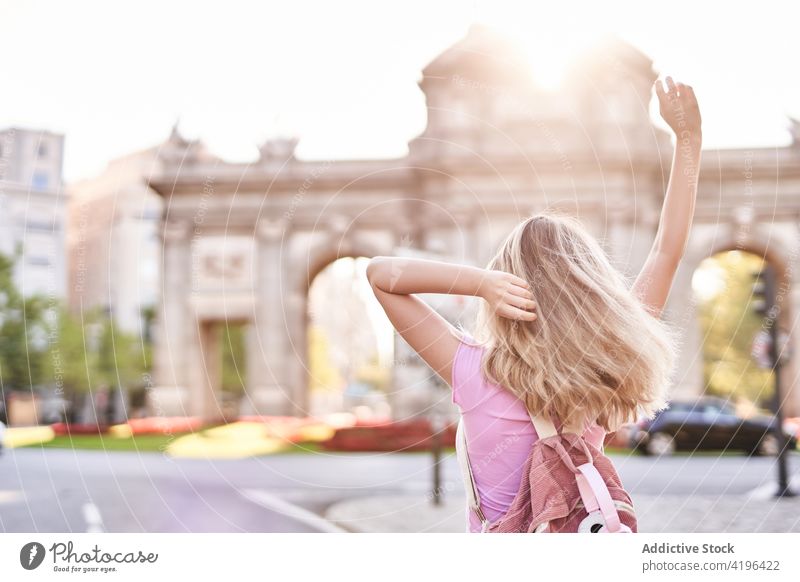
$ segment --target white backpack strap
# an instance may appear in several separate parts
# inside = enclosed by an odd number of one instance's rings
[[[479,520],[481,524],[482,532],[486,531],[489,525],[489,521],[485,516],[480,506],[480,500],[477,487],[471,467],[467,450],[466,430],[464,426],[463,417],[458,422],[456,434],[456,451],[469,507]]]
[[[554,436],[558,433],[553,423],[548,419],[543,416],[533,415],[529,410],[529,415],[536,431],[538,438],[542,439]]]
[[[557,435],[558,431],[555,427],[554,423],[548,418],[543,415],[534,415],[528,411],[538,437],[542,439]],[[562,427],[561,432],[564,433],[574,433],[582,436],[583,431],[570,427]]]

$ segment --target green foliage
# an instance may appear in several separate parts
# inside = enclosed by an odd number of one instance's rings
[[[115,451],[135,451],[139,452],[150,451],[163,452],[167,447],[178,435],[138,435],[126,438],[116,438],[105,435],[60,435],[47,442],[28,445],[32,448],[58,448]]]
[[[699,268],[695,281],[719,283],[719,289],[714,293],[698,292],[698,312],[703,338],[704,380],[707,392],[725,397],[732,396],[743,398],[762,406],[767,406],[773,393],[773,381],[771,371],[758,368],[750,355],[753,339],[762,326],[762,320],[751,307],[753,283],[752,273],[756,272],[764,266],[764,262],[759,256],[739,251],[729,251],[706,259]]]
[[[52,336],[50,350],[48,380],[63,389],[65,397],[72,398],[77,394],[87,392],[89,387],[89,375],[94,366],[92,354],[87,348],[87,340],[84,326],[62,307],[58,313],[55,332]]]
[[[103,315],[98,322],[99,330],[96,351],[96,380],[99,384],[107,386],[121,386],[126,387],[140,382],[146,369],[146,355],[143,351],[143,347],[136,337],[121,331],[114,325],[113,319]]]
[[[142,383],[143,374],[149,369],[149,345],[141,343],[138,338],[119,330],[108,316],[97,311],[92,311],[79,318],[62,308],[57,315],[56,333],[52,334],[47,381],[63,387],[66,396],[71,397],[88,392],[96,387],[132,387]]]
[[[222,357],[221,386],[223,390],[232,394],[243,394],[246,377],[246,368],[245,325],[226,323],[222,325],[221,341]]]
[[[115,387],[128,388],[143,384],[143,376],[149,367],[151,347],[148,342],[120,331],[107,314],[96,311],[83,314],[79,320],[62,306],[38,296],[23,297],[14,282],[14,269],[16,258],[0,254],[0,375],[4,399],[10,390],[28,390],[39,385],[52,385],[77,408],[78,397],[96,388]]]
[[[27,389],[41,382],[45,368],[48,329],[44,318],[45,312],[45,301],[39,297],[23,298],[14,283],[13,277],[14,273],[15,257],[10,257],[0,254],[0,376],[4,390],[15,389]]]

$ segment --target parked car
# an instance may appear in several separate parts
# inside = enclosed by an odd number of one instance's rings
[[[770,415],[762,415],[746,418],[739,416],[728,401],[714,397],[705,397],[692,401],[673,401],[668,408],[658,413],[655,418],[640,421],[631,432],[631,447],[647,455],[669,455],[678,450],[692,451],[699,450],[737,450],[756,455],[776,455],[780,448],[779,440],[774,432],[776,419]],[[789,451],[797,447],[797,435],[786,434]]]

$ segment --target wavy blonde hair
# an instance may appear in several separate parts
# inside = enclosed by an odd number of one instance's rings
[[[595,422],[610,432],[642,415],[651,416],[664,407],[676,351],[677,335],[667,324],[651,315],[631,291],[623,275],[613,267],[602,248],[575,218],[546,211],[525,220],[511,232],[487,267],[515,274],[531,283],[539,317],[533,322],[516,321],[497,316],[483,301],[478,316],[476,339],[487,345],[482,369],[487,377],[524,400],[529,410],[536,414],[554,414],[567,426],[576,427]]]

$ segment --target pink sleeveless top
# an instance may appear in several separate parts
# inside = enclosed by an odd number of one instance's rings
[[[484,348],[468,344],[473,341],[468,335],[459,345],[454,359],[452,372],[453,388],[452,399],[461,411],[467,438],[467,448],[483,511],[489,521],[494,521],[506,513],[518,491],[521,482],[523,466],[537,437],[524,403],[509,391],[484,379],[480,365]],[[602,450],[605,431],[595,423],[584,434],[586,440]],[[481,528],[478,520],[473,513],[467,509],[470,531],[479,532]]]

